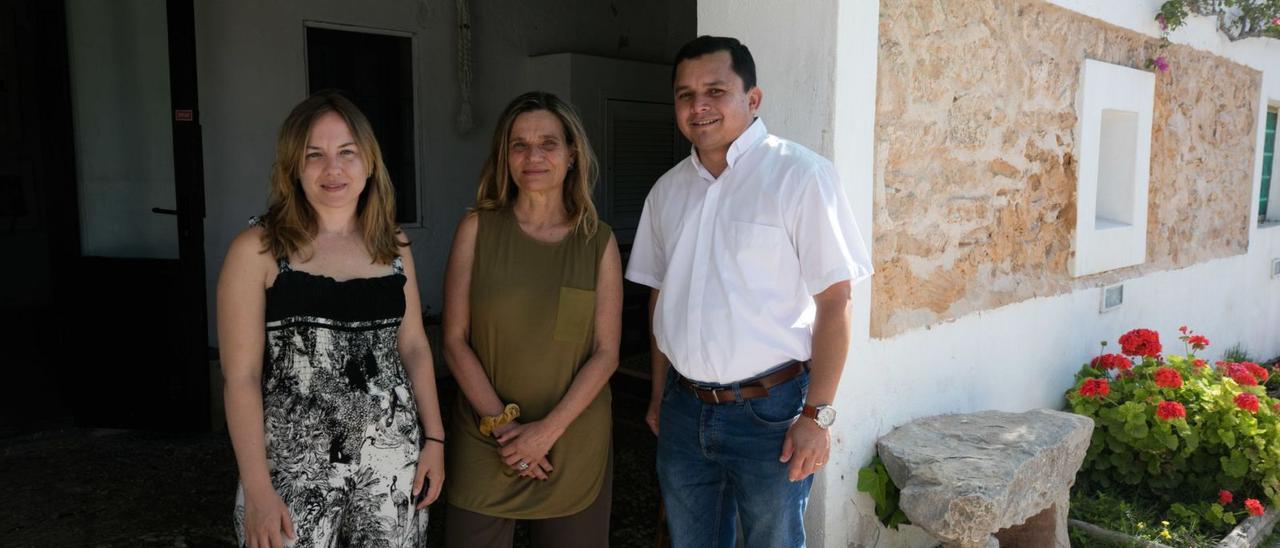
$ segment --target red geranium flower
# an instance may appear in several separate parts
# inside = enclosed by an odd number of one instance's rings
[[[1165,388],[1180,388],[1183,381],[1179,373],[1174,369],[1167,367],[1161,367],[1156,370],[1155,375],[1155,382],[1157,386]]]
[[[1193,349],[1200,350],[1206,347],[1210,344],[1208,338],[1202,335],[1191,335],[1187,341]]]
[[[1219,362],[1219,369],[1222,374],[1231,378],[1237,383],[1243,386],[1257,386],[1257,378],[1245,365],[1238,363]]]
[[[1193,362],[1193,366],[1197,367],[1198,368],[1207,366],[1207,362],[1203,359],[1196,358]]]
[[[1155,357],[1160,354],[1162,347],[1159,341],[1158,333],[1148,329],[1134,329],[1121,336],[1119,340],[1123,354],[1131,356],[1136,356]]]
[[[1267,369],[1255,363],[1249,362],[1242,362],[1239,364],[1243,366],[1260,382],[1265,382],[1269,377],[1269,373]]]
[[[1256,516],[1260,516],[1264,514],[1265,510],[1264,506],[1256,499],[1251,498],[1245,500],[1244,504],[1249,514]]]
[[[1122,355],[1118,354],[1104,354],[1095,358],[1091,362],[1091,366],[1100,370],[1108,370],[1112,369],[1123,370],[1127,370],[1131,368],[1133,364],[1129,359]]]
[[[1189,331],[1188,327],[1185,325],[1183,325],[1178,328],[1178,331],[1186,335]]]
[[[1087,379],[1079,390],[1079,394],[1084,397],[1102,398],[1108,395],[1110,390],[1108,381],[1104,379]]]
[[[1235,398],[1235,403],[1239,408],[1256,414],[1259,409],[1259,400],[1257,396],[1251,393],[1239,393]]]
[[[1163,401],[1158,403],[1156,411],[1157,417],[1163,420],[1172,420],[1178,418],[1185,418],[1185,408],[1181,403],[1175,402]]]
[[[1233,501],[1233,495],[1230,491],[1226,490],[1220,490],[1218,497],[1218,501],[1221,505],[1225,506],[1229,504]]]

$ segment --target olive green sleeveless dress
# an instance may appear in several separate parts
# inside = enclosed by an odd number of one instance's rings
[[[501,401],[521,406],[520,423],[543,419],[563,398],[592,348],[597,273],[612,230],[603,223],[590,239],[577,230],[556,244],[535,240],[522,231],[510,209],[479,212],[470,288],[470,343]],[[490,516],[514,519],[542,519],[568,516],[586,509],[596,498],[602,486],[611,449],[611,395],[607,384],[550,450],[547,458],[554,468],[547,481],[520,477],[502,462],[496,441],[479,433],[475,413],[461,391],[449,425],[447,452],[447,502],[459,508]]]

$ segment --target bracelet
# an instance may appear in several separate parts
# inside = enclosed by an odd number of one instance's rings
[[[443,439],[431,437],[432,436],[424,436],[426,442],[436,442],[442,445],[442,446],[445,445],[445,441]]]
[[[514,403],[508,403],[501,414],[492,416],[488,416],[481,418],[479,426],[480,433],[485,436],[490,436],[495,429],[507,424],[520,416],[520,407]]]

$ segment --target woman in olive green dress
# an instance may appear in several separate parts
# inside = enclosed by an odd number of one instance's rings
[[[610,228],[598,219],[590,197],[596,174],[595,159],[578,116],[571,106],[549,93],[531,92],[516,98],[501,115],[481,177],[475,206],[460,223],[453,244],[445,279],[444,353],[462,393],[448,426],[446,547],[511,547],[515,520],[530,520],[533,546],[607,546],[611,490],[611,399],[607,384],[618,363],[622,285],[619,253]]]

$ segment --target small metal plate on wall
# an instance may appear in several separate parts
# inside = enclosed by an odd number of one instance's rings
[[[1108,312],[1122,306],[1124,299],[1124,284],[1116,284],[1109,286],[1104,286],[1101,291],[1100,312]]]

